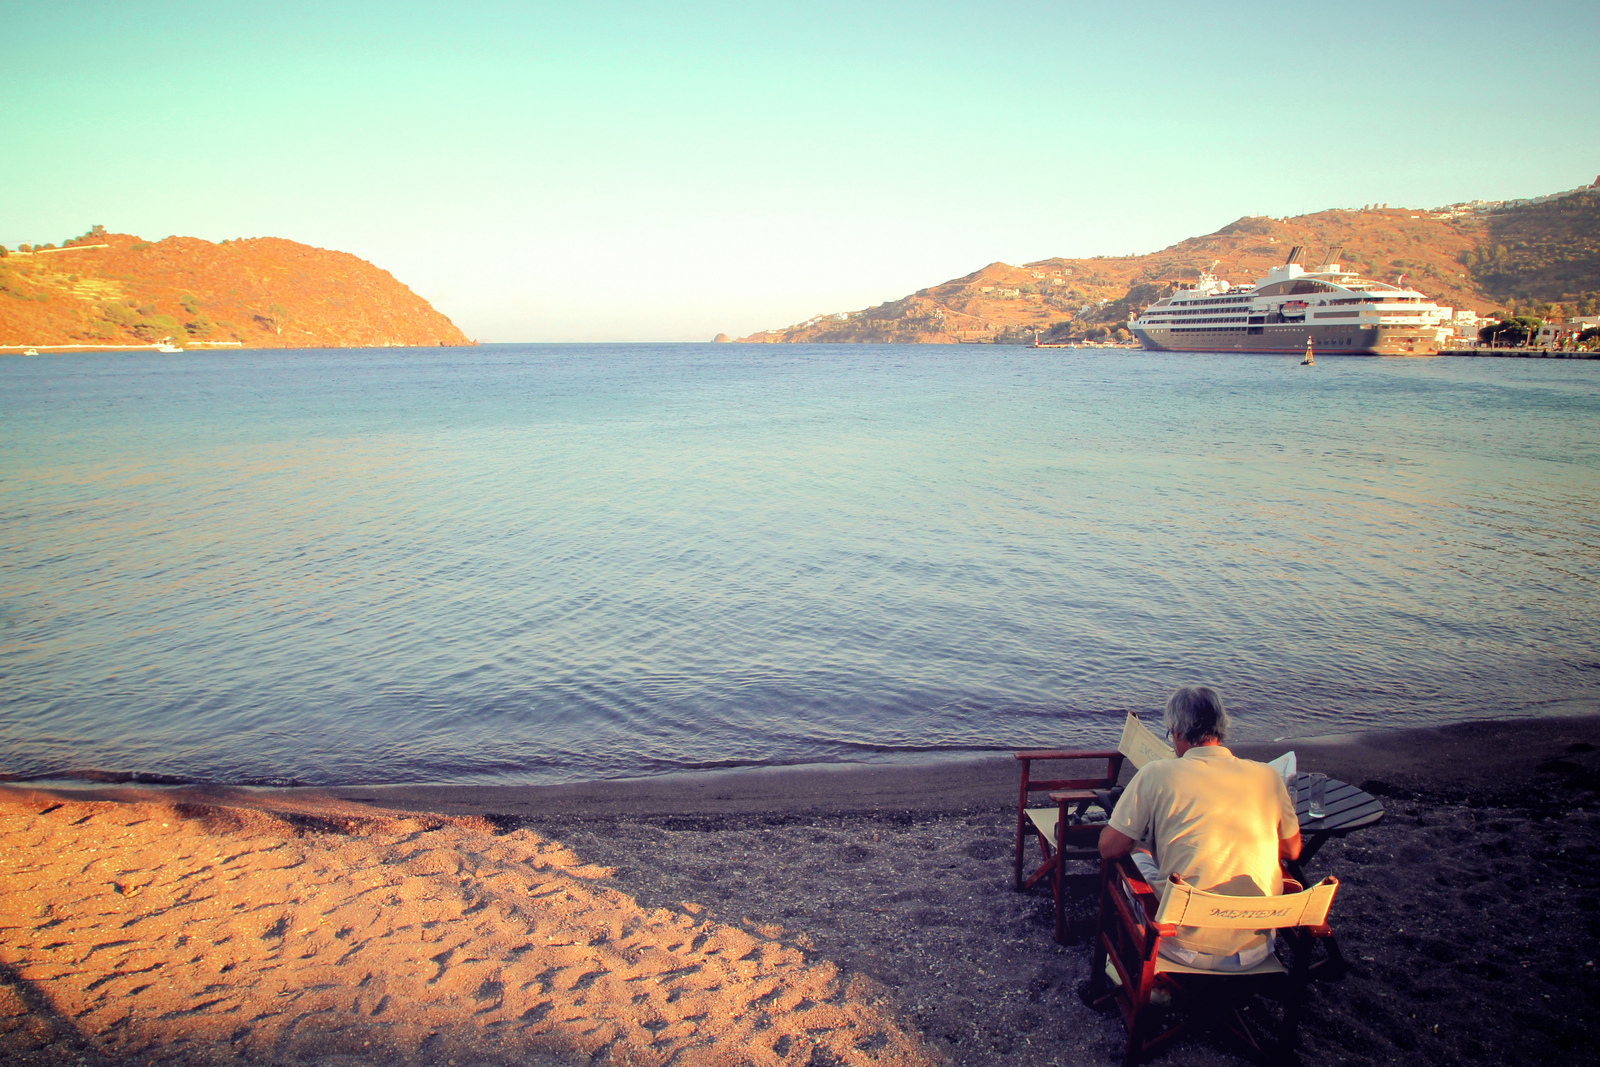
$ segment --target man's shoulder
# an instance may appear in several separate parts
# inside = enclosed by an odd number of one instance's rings
[[[1262,763],[1234,756],[1229,750],[1221,746],[1199,746],[1188,750],[1183,757],[1152,761],[1138,771],[1138,776],[1144,778],[1151,784],[1179,781],[1190,778],[1210,778],[1220,774],[1248,777],[1276,775],[1274,771]]]
[[[1183,765],[1184,761],[1180,758],[1151,760],[1138,770],[1129,784],[1132,789],[1150,789],[1171,781],[1176,777],[1182,777],[1187,769]]]

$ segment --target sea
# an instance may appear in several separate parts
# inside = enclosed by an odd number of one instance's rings
[[[253,784],[559,783],[745,767],[930,761],[1022,747],[1113,743],[1127,709],[1155,715],[1178,684],[1216,685],[1235,717],[1235,737],[1257,740],[1600,711],[1600,362],[1496,359],[1259,356],[975,346],[562,344],[459,348],[54,355],[0,360],[0,777]]]

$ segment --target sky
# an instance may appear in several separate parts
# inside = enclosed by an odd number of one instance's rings
[[[479,341],[700,341],[790,325],[817,314],[873,306],[994,262],[1150,252],[1248,215],[1284,216],[1378,202],[1415,207],[1539,195],[1592,182],[1600,170],[1600,105],[1590,44],[1600,38],[1600,4],[1529,0],[1518,3],[1351,1],[1334,5],[1005,3],[855,2],[342,2],[249,4],[0,0],[0,244],[59,242],[97,225],[147,238],[276,236],[353,253],[393,273]]]

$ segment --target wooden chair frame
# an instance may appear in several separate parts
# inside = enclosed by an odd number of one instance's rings
[[[1123,1067],[1136,1067],[1146,1056],[1198,1025],[1226,1029],[1259,1058],[1267,1055],[1239,1011],[1244,1001],[1258,992],[1276,996],[1285,1005],[1274,1051],[1285,1056],[1292,1052],[1311,979],[1319,976],[1312,959],[1315,944],[1330,942],[1332,932],[1324,920],[1338,881],[1330,875],[1309,892],[1287,877],[1283,897],[1223,898],[1244,906],[1283,903],[1293,912],[1296,924],[1277,928],[1292,952],[1292,963],[1286,970],[1274,953],[1256,967],[1244,972],[1212,972],[1184,966],[1158,956],[1161,939],[1175,935],[1178,923],[1157,921],[1161,912],[1173,913],[1173,908],[1160,909],[1155,891],[1144,881],[1130,856],[1103,862],[1101,897],[1089,981],[1082,991],[1084,1001],[1097,1009],[1118,1007],[1128,1031]],[[1162,1029],[1157,1023],[1163,1007],[1152,1004],[1152,994],[1161,987],[1188,1000],[1188,1016]],[[1217,895],[1193,893],[1194,898],[1217,900]],[[1220,924],[1241,929],[1242,920]],[[1194,909],[1186,919],[1197,917],[1203,909]],[[1174,876],[1175,885],[1190,889]]]
[[[1084,823],[1083,818],[1091,803],[1104,802],[1105,792],[1114,787],[1123,767],[1124,755],[1117,751],[1028,750],[1014,753],[1022,768],[1014,852],[1014,887],[1019,893],[1047,879],[1050,883],[1054,913],[1054,938],[1064,944],[1069,931],[1065,919],[1066,860],[1099,861],[1098,844],[1100,825]],[[1084,761],[1101,763],[1105,771],[1097,776],[1069,778],[1035,778],[1033,764],[1040,761]],[[1032,871],[1025,871],[1025,853],[1029,838],[1037,839],[1041,853],[1041,864]],[[1055,808],[1030,808],[1033,793],[1045,792]]]

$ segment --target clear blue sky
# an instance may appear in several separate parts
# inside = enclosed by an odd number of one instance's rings
[[[789,324],[817,313],[870,306],[998,261],[1151,251],[1249,214],[1285,215],[1374,202],[1413,206],[1541,194],[1593,181],[1600,167],[1600,99],[1593,73],[1600,4],[1571,2],[1109,5],[1019,0],[1004,5],[870,0],[789,3],[295,2],[260,4],[0,0],[0,243],[59,241],[97,224],[155,239],[174,233],[217,239],[268,234],[352,252],[391,271],[480,340],[699,340]]]

